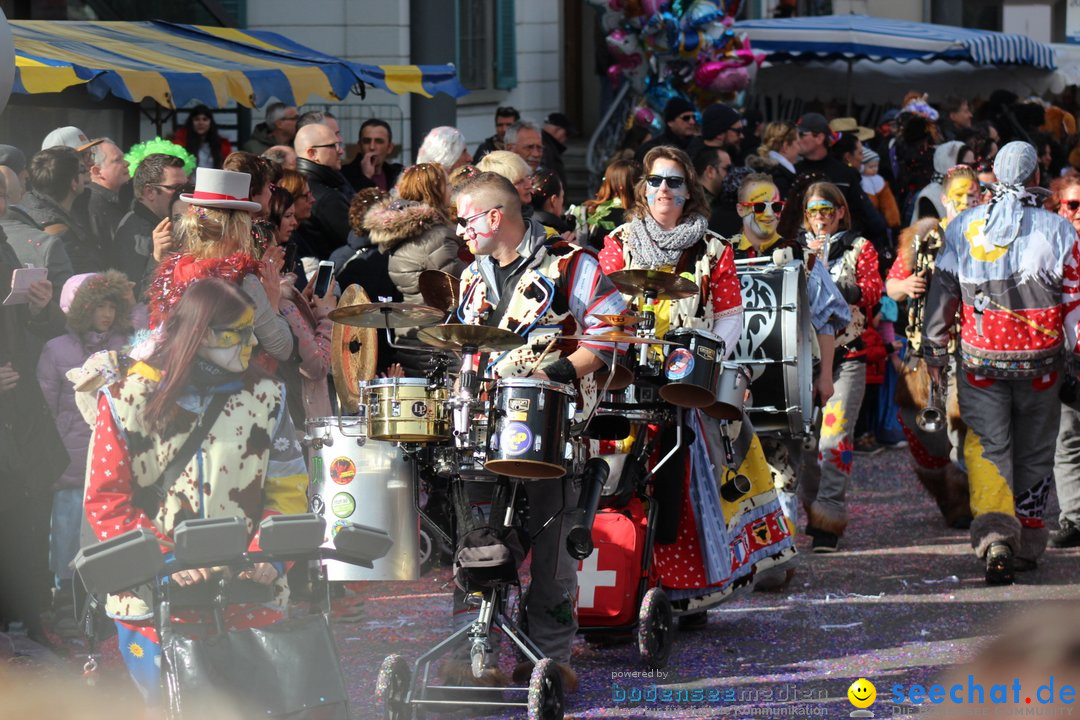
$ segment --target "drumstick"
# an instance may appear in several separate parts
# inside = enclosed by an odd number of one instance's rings
[[[558,340],[559,338],[557,335],[553,337],[529,370],[526,376],[530,376],[536,372],[541,362],[551,350]]]

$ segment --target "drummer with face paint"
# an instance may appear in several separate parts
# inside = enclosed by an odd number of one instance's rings
[[[687,610],[692,599],[706,599],[698,607],[710,605],[728,596],[736,583],[755,583],[764,569],[779,569],[795,555],[792,527],[785,522],[760,443],[744,413],[743,420],[726,426],[700,410],[691,409],[683,415],[683,447],[655,475],[652,491],[660,510],[656,531],[655,557],[662,584],[677,610]],[[606,273],[629,269],[663,270],[682,275],[697,284],[698,292],[682,300],[659,300],[654,306],[657,337],[679,328],[713,335],[724,342],[724,358],[730,356],[742,332],[743,306],[731,243],[707,229],[707,209],[693,165],[685,153],[668,145],[651,149],[644,158],[644,173],[635,190],[635,205],[627,211],[630,221],[613,230],[605,240],[599,259]],[[722,500],[718,488],[739,473],[749,479],[751,490],[736,501]],[[650,427],[650,432],[662,433],[659,445],[665,451],[675,444],[675,427]],[[708,622],[705,611],[681,614],[680,627],[696,627]],[[752,498],[757,511],[752,521],[746,516],[744,502]],[[722,432],[732,440],[733,458],[728,463]],[[755,538],[750,528],[761,531]]]
[[[268,516],[306,512],[307,471],[285,401],[283,386],[250,364],[255,338],[255,304],[232,282],[214,278],[195,281],[185,291],[166,320],[151,356],[133,365],[124,378],[100,391],[89,457],[85,502],[88,525],[97,540],[103,541],[142,527],[161,539],[163,553],[170,553],[174,528],[187,519],[240,517],[246,526],[251,550],[259,550],[258,524]],[[160,639],[153,623],[152,595],[148,586],[107,596],[106,613],[116,621],[120,651],[134,679],[151,706],[160,703]],[[283,565],[263,561],[239,576],[273,588],[266,603],[229,606],[225,618],[230,627],[259,627],[282,619],[289,596]],[[180,586],[202,585],[216,577],[216,569],[200,568],[175,572],[168,580]]]
[[[776,251],[795,260],[802,260],[807,271],[807,302],[818,347],[815,355],[818,360],[814,382],[816,404],[824,405],[834,392],[832,378],[835,335],[846,327],[851,317],[848,305],[822,263],[818,263],[816,255],[796,240],[782,238],[778,233],[779,218],[784,206],[772,177],[765,174],[752,174],[745,177],[739,189],[737,210],[743,221],[743,233],[732,239],[736,259],[748,259],[775,255]],[[784,509],[792,523],[797,522],[797,503],[794,493],[800,466],[807,462],[816,463],[816,457],[803,458],[802,441],[797,439],[761,438]]]
[[[484,354],[481,376],[502,378],[527,377],[576,387],[587,410],[596,399],[596,384],[591,375],[605,366],[612,356],[612,345],[569,340],[557,343],[553,353],[545,355],[540,351],[556,336],[600,334],[612,330],[595,316],[601,314],[625,314],[626,303],[600,268],[594,255],[567,241],[549,242],[544,228],[538,221],[523,219],[520,195],[510,181],[494,172],[484,172],[466,182],[457,192],[458,234],[477,258],[461,275],[461,301],[456,315],[463,324],[496,326],[530,339],[527,343],[510,352]],[[575,691],[579,682],[570,665],[570,651],[576,632],[577,563],[565,548],[570,526],[561,510],[575,506],[578,491],[572,478],[524,481],[523,488],[529,504],[528,532],[532,538],[532,583],[525,607],[530,637],[546,656],[555,660],[567,692]],[[494,662],[477,677],[471,673],[469,660],[458,657],[442,663],[442,678],[451,684],[504,685],[508,681]],[[526,660],[514,669],[514,680],[527,682],[534,667]],[[466,611],[458,602],[454,614],[460,623]],[[536,428],[523,428],[526,438]]]

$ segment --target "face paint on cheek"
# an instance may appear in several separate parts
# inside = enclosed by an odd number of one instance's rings
[[[646,195],[647,203],[651,206],[655,205],[658,193],[652,192],[647,192]]]
[[[976,188],[975,184],[970,180],[966,178],[958,178],[950,184],[947,195],[950,201],[958,212],[965,210],[973,205]]]

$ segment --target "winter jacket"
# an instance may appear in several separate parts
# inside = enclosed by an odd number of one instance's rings
[[[118,193],[96,183],[89,183],[88,222],[86,228],[89,232],[95,247],[106,252],[112,250],[113,239],[118,225],[126,213],[126,207],[122,202]]]
[[[209,152],[209,148],[204,143],[199,146],[200,152],[195,154],[200,167],[219,167],[226,157],[232,153],[232,147],[230,141],[224,138],[219,137],[220,162],[215,166],[212,161],[212,153],[208,152],[204,154],[202,151],[205,146]],[[172,141],[176,144],[186,148],[187,147],[188,133],[186,127],[181,127],[176,132]],[[211,162],[205,165],[202,163],[207,155]],[[203,154],[205,157],[198,157]]]
[[[439,215],[435,209],[423,204],[397,199],[391,199],[377,204],[369,210],[364,219],[364,227],[369,231],[372,242],[388,257],[388,275],[406,303],[425,304],[419,285],[420,274],[425,270],[439,270],[460,278],[464,265],[458,257],[459,243],[452,228]],[[419,373],[423,369],[418,363],[419,359],[407,353],[399,353],[400,361],[408,369]],[[400,344],[422,346],[415,338],[416,329],[399,334]]]
[[[74,387],[66,377],[68,371],[80,367],[95,352],[106,350],[119,350],[124,346],[126,338],[122,333],[77,333],[69,331],[66,335],[55,338],[47,343],[38,361],[37,378],[46,402],[69,456],[69,463],[63,474],[54,485],[55,490],[83,487],[86,461],[92,429],[84,420],[76,405]]]
[[[256,125],[252,132],[251,137],[246,141],[242,147],[243,150],[260,156],[261,154],[271,147],[278,144],[268,124],[263,122]]]
[[[348,181],[353,189],[357,191],[364,188],[378,186],[373,180],[365,175],[362,170],[363,153],[361,151],[350,163],[343,165],[341,172]],[[383,166],[383,172],[386,182],[386,191],[392,190],[404,168],[403,164],[386,162]]]
[[[157,263],[153,256],[153,230],[161,220],[142,202],[134,200],[130,211],[122,219],[117,228],[108,258],[110,267],[121,270],[129,279],[142,289],[153,275]]]
[[[76,274],[100,271],[104,269],[102,248],[98,247],[89,233],[71,214],[52,199],[36,191],[31,191],[23,196],[20,207],[45,231],[61,238]]]
[[[293,236],[299,245],[300,255],[304,257],[313,256],[323,260],[328,259],[333,251],[345,245],[350,231],[349,208],[354,192],[351,186],[341,173],[329,167],[317,164],[305,158],[297,158],[297,170],[304,175],[315,199],[310,217],[301,222]]]
[[[566,173],[562,156],[567,147],[546,131],[542,131],[543,152],[541,162],[541,168],[553,171],[559,176],[560,180],[565,188],[566,182]]]
[[[331,253],[330,259],[335,265],[335,277],[342,291],[353,284],[359,284],[374,302],[379,297],[392,297],[396,302],[401,302],[401,294],[388,274],[388,256],[376,248],[367,233],[360,235],[354,231],[349,234],[346,245]]]
[[[20,266],[45,267],[48,272],[48,279],[52,284],[56,293],[74,273],[72,263],[62,240],[58,235],[46,233],[40,225],[19,206],[11,206],[0,220],[0,225],[17,259]]]

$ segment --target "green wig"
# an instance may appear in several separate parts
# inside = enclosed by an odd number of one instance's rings
[[[129,164],[129,173],[133,177],[139,165],[148,155],[158,153],[174,156],[184,161],[184,171],[189,177],[195,169],[197,163],[196,158],[183,147],[172,142],[156,136],[154,139],[134,145],[124,156]]]

